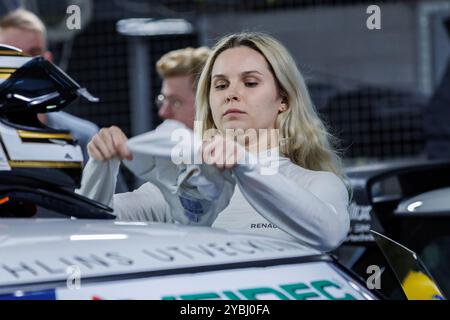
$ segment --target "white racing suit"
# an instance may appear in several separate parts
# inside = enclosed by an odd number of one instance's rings
[[[342,181],[332,173],[307,170],[293,163],[286,157],[277,158],[276,166],[267,157],[260,154],[258,158],[248,155],[253,161],[246,164],[237,164],[230,170],[221,171],[214,167],[204,164],[175,164],[171,156],[178,154],[180,143],[171,139],[173,131],[180,128],[180,123],[168,119],[155,130],[130,139],[127,144],[133,155],[133,160],[123,162],[134,173],[148,182],[132,192],[113,195],[120,162],[114,159],[107,162],[100,162],[91,158],[84,169],[81,188],[76,192],[113,207],[115,215],[121,220],[170,222],[218,227],[243,232],[254,232],[282,238],[294,239],[322,251],[332,250],[344,240],[349,230],[348,193]],[[201,143],[197,142],[182,150],[190,152],[192,157]],[[191,130],[184,128],[194,140],[195,138]]]

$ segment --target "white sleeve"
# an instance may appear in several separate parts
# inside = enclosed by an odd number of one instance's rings
[[[114,213],[118,220],[127,221],[142,221],[165,222],[174,222],[170,215],[169,207],[160,190],[154,185],[150,183],[144,183],[141,187],[131,192],[115,194],[113,198],[114,208]]]
[[[90,158],[83,170],[81,183],[81,187],[75,191],[76,193],[109,206],[113,207],[113,200],[112,202],[116,184],[118,171],[120,166],[120,161],[116,159],[103,162],[97,160],[93,158]]]
[[[349,215],[347,210],[348,202],[348,192],[342,181],[334,174],[327,172],[315,172],[308,186],[304,187],[295,181],[293,177],[288,177],[279,172],[272,175],[262,175],[260,165],[242,165],[238,164],[233,169],[238,185],[243,195],[255,210],[265,218],[276,225],[281,229],[302,242],[321,251],[329,251],[340,245],[347,235],[349,228]]]
[[[105,204],[113,208],[116,216],[118,220],[131,221],[146,221],[173,222],[169,216],[169,212],[167,203],[159,190],[156,186],[149,183],[145,183],[139,188],[131,192],[116,194],[114,195],[115,186],[120,163],[119,160],[112,160],[105,162],[101,162],[91,158],[87,164],[83,172],[82,181],[80,189],[76,190],[76,193]]]
[[[186,164],[194,162],[198,149],[201,145],[201,141],[197,141],[192,131],[172,121],[166,121],[155,130],[129,139],[127,144],[133,155],[133,160],[123,162],[134,174],[158,187],[169,208],[170,215],[173,220],[183,224],[204,225],[211,225],[219,213],[228,205],[234,190],[234,181],[229,173],[227,177],[223,177],[219,169],[199,164]]]
[[[81,187],[74,192],[109,206],[113,208],[113,197],[120,165],[120,160],[114,159],[102,162],[91,157],[84,168],[82,176]],[[154,156],[161,156],[170,159],[171,154],[170,133],[181,126],[173,121],[166,121],[154,131],[146,135],[143,135],[130,139],[135,142],[129,145],[135,159],[132,163],[139,166],[133,170],[138,176],[145,173],[141,171],[149,170],[154,167]],[[147,135],[152,138],[146,139]],[[146,144],[146,140],[151,140]]]
[[[222,172],[217,168],[213,166],[203,164],[201,165],[188,165],[181,168],[177,183],[178,187],[177,194],[183,208],[184,215],[182,219],[183,223],[190,224],[194,223],[204,225],[211,226],[216,219],[219,213],[225,209],[228,205],[234,192],[235,185],[235,181],[230,171]]]

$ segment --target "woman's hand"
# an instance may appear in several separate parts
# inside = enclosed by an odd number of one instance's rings
[[[116,126],[112,126],[108,128],[102,128],[92,139],[87,146],[88,152],[90,156],[99,161],[106,161],[115,158],[130,160],[132,160],[132,155],[126,144],[128,139],[121,129]]]
[[[245,148],[236,142],[233,137],[226,137],[220,134],[217,134],[209,140],[203,142],[202,151],[202,156],[203,162],[207,164],[216,166],[217,168],[222,170],[226,169],[230,169],[243,160],[245,156]]]

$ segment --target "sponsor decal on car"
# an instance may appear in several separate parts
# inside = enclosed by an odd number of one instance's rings
[[[8,285],[57,280],[65,280],[67,267],[77,266],[83,277],[100,276],[170,269],[244,262],[300,256],[304,251],[301,245],[280,240],[265,238],[251,238],[242,237],[231,240],[219,240],[199,243],[198,241],[182,244],[172,245],[152,244],[136,246],[126,241],[113,243],[109,251],[106,245],[93,247],[88,241],[76,241],[76,245],[61,251],[49,250],[43,245],[31,255],[18,252],[14,250],[8,253],[4,251],[0,260],[0,288]],[[89,238],[87,235],[83,235],[83,239]]]
[[[307,299],[346,300],[373,299],[372,295],[364,287],[359,284],[351,282],[328,262],[313,262],[309,263],[265,267],[214,271],[140,279],[112,281],[102,283],[81,285],[80,290],[70,290],[65,288],[57,289],[57,299],[138,299],[189,300],[212,299],[237,300],[303,300]]]

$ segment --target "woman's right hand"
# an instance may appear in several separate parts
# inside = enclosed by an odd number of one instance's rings
[[[108,128],[102,128],[90,141],[87,146],[88,152],[91,157],[99,161],[107,161],[115,158],[130,160],[133,158],[131,153],[126,144],[128,139],[121,129],[116,126],[112,126]]]

